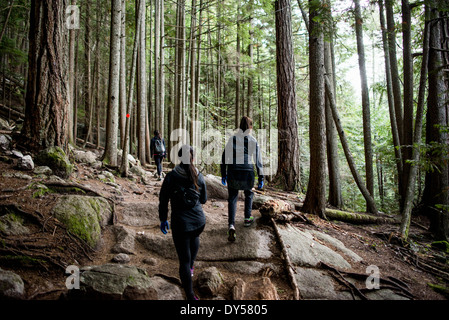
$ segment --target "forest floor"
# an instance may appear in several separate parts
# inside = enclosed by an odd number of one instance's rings
[[[46,179],[17,169],[13,160],[4,156],[0,162],[0,209],[10,205],[18,209],[32,220],[40,221],[27,237],[2,237],[3,246],[0,250],[0,268],[13,271],[21,276],[25,284],[27,299],[40,300],[50,300],[59,299],[67,290],[65,286],[65,266],[70,264],[87,265],[98,265],[111,262],[115,254],[111,253],[111,248],[115,243],[115,236],[110,226],[106,226],[102,232],[103,242],[99,248],[92,250],[70,236],[52,215],[51,210],[60,193],[49,193],[36,197],[36,189],[29,187]],[[428,230],[428,223],[424,217],[413,217],[413,223],[410,231],[411,247],[405,248],[392,242],[389,236],[397,231],[399,225],[354,225],[349,223],[334,221],[326,221],[314,216],[308,216],[316,228],[339,240],[363,259],[363,263],[355,265],[350,271],[365,274],[367,265],[377,265],[381,271],[381,277],[391,276],[407,284],[409,291],[416,300],[440,300],[448,298],[433,290],[428,284],[448,285],[442,278],[447,274],[447,260],[438,265],[446,265],[445,271],[437,272],[430,267],[424,268],[437,259],[447,259],[447,255],[442,254],[430,246],[432,239]],[[127,203],[143,202],[157,204],[161,182],[153,178],[149,184],[115,176],[115,184],[121,186],[121,194],[117,194],[116,188],[99,180],[96,175],[101,169],[97,170],[85,164],[76,164],[76,170],[68,180],[85,185],[115,202],[116,209],[125,207]],[[270,279],[275,286],[280,300],[292,300],[293,290],[282,259],[281,244],[274,241],[270,246],[273,254],[269,261],[278,271],[269,273]],[[145,269],[150,275],[163,274],[168,278],[179,279],[177,260],[160,258],[157,264],[150,265],[144,261],[151,255],[144,247],[138,245],[129,263]],[[225,284],[220,291],[219,296],[224,299],[232,299],[232,288],[237,278],[243,278],[247,282],[260,278],[266,270],[262,270],[257,274],[247,275],[228,268],[220,268]],[[210,199],[203,207],[207,215],[223,217],[227,216],[227,201],[218,199]],[[143,228],[135,227],[136,232],[158,232],[160,222],[156,220]],[[293,193],[275,192],[267,189],[266,193],[275,197],[281,193],[287,198],[297,196]],[[213,263],[199,260],[196,267],[199,271]],[[273,226],[257,224],[257,228],[264,228],[274,235]],[[238,211],[243,212],[243,201],[239,201]],[[21,177],[17,174],[29,174],[31,179]],[[303,222],[290,222],[294,224],[305,226]],[[254,210],[254,216],[259,217],[259,213]]]

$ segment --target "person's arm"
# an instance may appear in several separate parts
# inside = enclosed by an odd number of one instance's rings
[[[203,176],[200,172],[198,182],[199,180],[201,190],[200,195],[200,199],[199,199],[201,204],[205,204],[207,200],[207,187]]]
[[[163,181],[159,195],[159,218],[161,222],[167,221],[168,217],[168,210],[169,196],[171,188],[171,176],[172,175],[168,174],[167,175]]]
[[[154,153],[154,139],[151,139],[150,144],[150,157],[153,157]]]

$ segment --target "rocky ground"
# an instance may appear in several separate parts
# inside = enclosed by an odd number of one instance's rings
[[[45,168],[36,166],[32,169],[20,165],[24,156],[4,151],[0,162],[0,233],[2,241],[0,264],[0,284],[6,278],[17,280],[4,295],[24,299],[67,299],[85,297],[128,299],[184,299],[180,286],[177,259],[170,233],[164,236],[160,231],[157,211],[160,183],[152,174],[155,168],[134,166],[129,178],[118,177],[114,171],[100,165],[96,151],[87,152],[80,150],[71,154],[76,163],[70,178],[62,180]],[[447,254],[430,246],[431,240],[426,230],[426,220],[416,220],[411,232],[413,236],[412,246],[406,247],[393,243],[391,235],[397,230],[397,225],[356,225],[334,221],[325,221],[313,216],[298,213],[302,218],[284,222],[263,217],[257,209],[267,196],[285,200],[300,201],[296,194],[276,191],[268,187],[264,192],[257,194],[253,213],[256,218],[255,224],[248,228],[243,227],[243,201],[239,201],[237,219],[237,240],[234,244],[227,241],[227,214],[226,189],[220,186],[219,179],[207,176],[209,200],[203,207],[207,217],[207,225],[201,237],[201,244],[194,272],[195,290],[201,299],[318,299],[335,300],[368,299],[383,300],[399,299],[440,300],[446,297],[430,287],[437,284],[437,291],[446,286],[448,277]],[[72,211],[87,212],[92,206],[98,214],[99,230],[92,229],[88,240],[82,240],[71,232],[58,208],[79,197],[90,199],[86,208],[70,203]],[[65,268],[71,264],[81,270],[81,290],[67,290]],[[375,286],[380,277],[380,289],[369,289],[370,284]],[[117,283],[119,287],[108,287],[112,283]]]

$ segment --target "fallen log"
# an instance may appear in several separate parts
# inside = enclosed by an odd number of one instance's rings
[[[331,220],[335,220],[347,222],[355,224],[382,224],[389,223],[391,224],[400,223],[400,221],[389,217],[373,216],[373,215],[358,213],[326,208],[325,212],[327,217]]]
[[[384,224],[388,223],[391,224],[400,223],[400,221],[389,217],[384,217],[338,210],[329,208],[326,208],[325,212],[328,219],[342,221],[354,224]],[[265,217],[272,218],[286,222],[298,218],[298,213],[295,212],[296,206],[288,201],[287,201],[272,198],[265,201],[259,208],[260,213]]]

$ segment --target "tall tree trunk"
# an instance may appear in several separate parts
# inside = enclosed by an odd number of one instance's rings
[[[429,64],[428,68],[429,76],[429,86],[426,125],[426,143],[429,147],[428,153],[427,157],[431,158],[435,167],[428,171],[425,178],[425,187],[422,200],[425,210],[428,214],[431,222],[430,229],[436,239],[449,241],[449,173],[447,154],[448,135],[443,129],[447,124],[447,89],[444,80],[442,42],[443,44],[442,29],[442,17],[437,7],[437,1],[430,1],[430,8],[431,12],[430,16],[429,55]]]
[[[341,209],[343,205],[343,199],[341,189],[340,169],[338,152],[337,135],[334,121],[333,121],[329,98],[326,95],[325,106],[326,139],[327,153],[327,158],[329,178],[329,190],[328,201],[330,205]],[[335,97],[335,67],[333,55],[333,35],[331,35],[330,41],[325,41],[324,46],[325,72],[332,77],[332,88],[330,88],[334,93]]]
[[[145,36],[146,30],[145,26],[146,16],[146,8],[145,1],[140,1],[140,6],[138,12],[138,17],[141,21],[141,25],[139,37],[139,45],[137,65],[138,76],[137,87],[137,103],[138,133],[138,157],[142,165],[146,164],[146,115],[147,95],[146,91],[147,87],[146,74],[146,41]]]
[[[324,63],[324,51],[323,36],[321,26],[315,22],[315,18],[318,14],[318,7],[310,6],[309,33],[309,47],[310,91],[309,98],[310,102],[309,113],[310,169],[309,179],[306,196],[303,207],[303,211],[315,214],[326,219],[325,211],[326,199],[325,181],[326,183],[325,163],[326,159],[325,110]]]
[[[76,144],[74,133],[74,125],[77,125],[74,122],[74,107],[75,85],[75,55],[76,33],[76,29],[73,28],[69,30],[69,61],[68,84],[68,102],[69,100],[68,107],[68,139],[70,144]],[[71,0],[71,5],[76,5],[76,0]]]
[[[413,120],[414,116],[413,111],[414,107],[413,92],[413,61],[411,45],[411,9],[408,0],[402,0],[402,15],[403,21],[402,25],[403,31],[403,55],[404,85],[404,107],[403,130],[403,165],[402,188],[400,191],[401,197],[400,206],[402,211],[404,207],[405,190],[410,169],[410,163],[407,161],[411,159],[412,152],[413,136]]]
[[[29,64],[25,112],[25,120],[21,131],[24,144],[29,146],[29,150],[36,151],[52,146],[58,146],[68,152],[68,116],[67,75],[65,67],[66,52],[65,47],[65,27],[64,20],[67,1],[63,0],[46,1],[42,0],[31,1],[28,64]]]
[[[196,133],[196,103],[195,105],[196,97],[195,98],[196,90],[195,86],[196,82],[196,47],[197,21],[197,9],[196,0],[192,0],[191,12],[190,41],[190,102],[190,125],[190,142],[192,146],[196,149],[195,141]]]
[[[355,22],[359,68],[360,74],[362,98],[363,122],[364,147],[365,155],[366,186],[372,197],[374,197],[374,182],[373,161],[373,157],[371,135],[370,112],[369,90],[368,88],[365,63],[365,53],[363,39],[363,22],[359,0],[354,0]]]
[[[358,187],[365,199],[367,203],[368,207],[368,211],[372,213],[378,214],[375,202],[362,180],[356,166],[352,155],[350,151],[348,143],[340,120],[336,106],[335,98],[333,93],[331,89],[331,82],[326,75],[325,80],[326,94],[329,99],[333,117],[340,139],[347,161],[354,179]]]
[[[126,113],[127,113],[126,118],[124,143],[122,156],[122,160],[121,164],[120,169],[121,176],[125,177],[128,176],[128,171],[129,167],[128,156],[130,140],[130,124],[132,117],[133,102],[134,90],[134,85],[136,76],[136,72],[138,53],[138,46],[140,39],[140,31],[142,24],[142,20],[137,18],[136,30],[133,48],[133,52],[131,65],[130,76],[129,75],[130,82],[128,95],[128,99]],[[143,0],[137,0],[138,4],[137,8],[140,8],[140,3],[145,1]]]
[[[92,85],[91,78],[92,80],[91,71],[91,43],[90,38],[91,34],[90,29],[90,0],[87,0],[86,2],[85,25],[85,40],[84,44],[85,48],[85,55],[86,63],[85,67],[84,94],[85,117],[84,126],[84,133],[85,141],[83,146],[85,146],[91,134],[92,118],[93,113],[91,101],[92,91]]]
[[[121,13],[122,7],[121,0],[111,0],[112,6],[111,11],[112,11],[110,35],[110,49],[109,72],[108,98],[107,109],[106,140],[106,144],[103,158],[103,162],[112,166],[117,167],[117,150],[118,128],[118,118],[119,96],[120,52],[121,17]]]
[[[393,85],[392,77],[391,72],[391,61],[390,56],[391,52],[389,47],[389,43],[387,37],[384,14],[383,1],[379,0],[379,10],[380,22],[382,31],[382,35],[384,54],[385,68],[387,88],[387,93],[389,110],[391,129],[392,130],[393,144],[395,154],[397,171],[398,179],[396,180],[401,181],[403,168],[402,155],[400,148],[401,143],[397,120],[396,119],[395,103]],[[398,189],[400,190],[403,182],[398,182]]]
[[[235,124],[235,128],[238,128],[241,117],[242,111],[241,113],[240,94],[240,41],[240,5],[240,1],[238,3],[237,20],[237,24],[236,47],[236,82],[235,105],[235,116],[234,120]]]
[[[120,93],[119,110],[120,108],[119,117],[120,146],[122,149],[124,149],[125,139],[126,115],[127,111],[126,98],[126,81],[127,83],[126,74],[126,1],[122,0],[121,30],[121,40],[120,51],[121,49],[120,58],[120,78],[119,89]]]
[[[415,189],[417,172],[419,167],[418,162],[420,154],[419,144],[421,143],[423,119],[425,97],[426,85],[428,73],[429,49],[429,29],[430,14],[429,7],[426,5],[425,11],[426,17],[424,32],[423,47],[423,53],[418,98],[418,102],[416,116],[414,136],[412,158],[413,165],[411,167],[406,186],[405,184],[404,203],[404,208],[402,212],[402,217],[400,229],[401,238],[407,239],[410,225],[413,200],[415,193]]]
[[[185,31],[185,0],[178,0],[177,7],[177,22],[176,47],[175,54],[176,52],[175,75],[175,97],[174,120],[174,125],[173,130],[181,128],[185,129],[184,122],[185,100]],[[183,136],[181,140],[185,143],[187,138]]]
[[[277,0],[275,4],[276,44],[276,67],[277,81],[278,103],[278,165],[277,176],[284,185],[286,190],[299,190],[300,186],[300,171],[298,134],[297,113],[295,83],[294,59],[292,43],[291,9],[289,0]]]
[[[385,0],[386,15],[387,21],[387,34],[389,53],[391,72],[391,76],[394,100],[395,116],[400,140],[402,146],[403,142],[403,112],[402,93],[399,74],[398,67],[396,45],[396,29],[394,17],[394,10],[393,8],[394,0]]]

